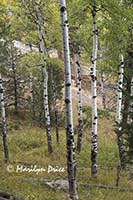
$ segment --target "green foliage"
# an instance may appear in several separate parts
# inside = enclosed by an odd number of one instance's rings
[[[47,64],[48,68],[49,78],[49,97],[51,98],[50,101],[54,100],[53,99],[53,95],[52,82],[52,80],[55,88],[55,90],[57,99],[61,99],[62,97],[63,81],[64,83],[63,79],[64,81],[63,70],[63,65],[62,61],[61,61],[57,58],[52,58],[50,59],[49,59]]]
[[[89,128],[90,129],[91,128],[92,120],[91,116],[92,114],[92,108],[89,106],[84,106],[83,109],[83,129],[88,129]],[[112,118],[111,113],[110,115],[110,111],[101,109],[98,109],[98,118],[101,119],[107,119],[108,120]]]
[[[22,73],[27,75],[31,75],[29,74],[32,73],[34,77],[35,76],[39,76],[40,71],[42,64],[41,60],[41,56],[39,52],[34,51],[30,51],[26,53],[21,57],[19,67],[19,69],[21,72]]]
[[[19,68],[19,71],[23,74],[25,75],[24,80],[26,79],[25,87],[26,85],[29,89],[29,76],[31,72],[33,76],[33,89],[34,103],[34,107],[36,115],[36,120],[39,121],[40,121],[41,118],[42,124],[44,124],[44,120],[43,101],[43,80],[42,65],[41,61],[40,54],[39,52],[34,52],[30,51],[29,53],[25,54],[21,57]],[[63,79],[63,63],[57,58],[48,58],[47,61],[48,77],[49,75],[48,82],[49,104],[51,109],[51,120],[52,118],[54,122],[53,103],[53,92],[55,92],[56,99],[57,103],[62,97]],[[30,93],[28,93],[28,95],[26,97],[27,101],[25,105],[25,109],[31,110],[31,100]],[[29,111],[29,113],[31,117],[31,113]],[[54,87],[53,89],[53,85],[54,83]]]
[[[38,122],[41,116],[44,125],[44,118],[42,82],[43,78],[41,66],[42,66],[41,57],[39,52],[30,51],[22,55],[18,55],[18,51],[14,48],[11,49],[10,47],[14,40],[18,40],[25,44],[38,46],[38,34],[35,21],[36,13],[32,1],[26,0],[24,5],[21,0],[1,0],[0,5],[0,71],[8,81],[4,83],[7,105],[12,104],[11,100],[13,96],[13,70],[9,71],[12,62],[11,53],[13,53],[15,58],[15,72],[17,77],[18,95],[19,99],[20,116],[23,113],[24,118],[18,121],[19,115],[15,119],[15,123],[11,121],[8,126],[9,136],[9,146],[11,154],[11,160],[19,160],[40,162],[44,165],[53,164],[60,164],[64,165],[66,152],[65,146],[66,142],[64,131],[61,131],[61,142],[57,148],[54,142],[54,153],[48,158],[46,141],[44,138],[44,130],[36,127],[22,126],[26,117],[27,124],[32,122],[28,119],[31,117],[31,97],[29,93],[29,76],[31,72],[33,76],[33,80],[35,111],[35,121]],[[130,79],[132,75],[132,41],[131,28],[133,19],[131,1],[107,0],[96,0],[98,35],[98,52],[97,69],[100,74],[102,70],[108,75],[112,74],[116,77],[116,73],[119,62],[119,54],[123,53],[125,60],[125,82],[123,94],[129,105],[132,100],[130,96],[130,92],[126,90],[126,80]],[[77,44],[82,46],[81,60],[89,65],[91,64],[92,44],[92,14],[91,12],[94,1],[82,0],[67,0],[67,4],[70,36],[71,52],[73,54],[74,49]],[[24,176],[19,174],[10,174],[5,170],[6,166],[2,163],[0,188],[16,194],[20,194],[28,200],[38,199],[39,200],[50,199],[48,200],[68,199],[67,195],[62,191],[53,191],[46,188],[37,182],[37,184],[18,181]],[[60,53],[62,49],[61,41],[60,20],[58,2],[51,0],[40,0],[40,12],[42,16],[42,29],[45,42],[48,50],[54,48]],[[99,147],[98,164],[118,165],[118,153],[115,138],[109,124],[113,124],[111,115],[108,110],[98,110],[99,116]],[[90,153],[91,127],[91,107],[83,107],[83,129],[84,127],[83,149],[80,155],[77,155],[78,161],[78,166],[83,168],[86,167],[85,171],[78,169],[78,182],[92,181],[90,174],[90,170],[88,167],[90,164]],[[51,109],[51,115],[53,120],[53,95],[52,80],[57,88],[56,89],[57,104],[62,97],[63,71],[62,63],[60,60],[47,58],[47,64],[49,75],[49,102]],[[106,191],[98,188],[94,189],[86,189],[79,186],[80,195],[80,199],[105,199],[112,200],[112,198],[121,200],[126,199],[132,199],[131,193],[125,193],[123,198],[120,191]],[[131,123],[127,119],[127,123],[122,128],[122,133],[128,153],[131,154],[130,150],[132,143],[132,132],[133,128]],[[115,174],[115,170],[108,174],[100,170],[100,177],[95,181],[106,183],[110,182],[114,185]],[[59,113],[59,124],[64,125],[64,113]],[[125,177],[121,184],[127,185],[127,180]],[[132,117],[132,113],[127,111],[128,119]],[[55,178],[55,174],[51,176],[47,174],[46,178]],[[2,142],[0,143],[0,151],[2,152]],[[53,131],[52,135],[55,142],[55,134]],[[2,161],[3,157],[1,152],[0,156]],[[44,178],[43,174],[40,178]],[[64,179],[64,176],[59,177]]]
[[[4,72],[4,67],[5,67],[8,54],[8,39],[10,32],[9,17],[8,15],[6,6],[2,3],[4,2],[0,2],[0,71]]]

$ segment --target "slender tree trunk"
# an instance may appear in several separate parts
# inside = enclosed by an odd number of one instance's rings
[[[42,77],[41,76],[42,80],[41,78],[40,83],[39,85],[41,89],[40,90],[40,94],[39,98],[40,102],[39,107],[39,122],[41,128],[42,126],[45,122],[45,121],[44,117],[45,119],[44,114],[44,108],[43,95],[43,82],[44,78]]]
[[[8,146],[7,141],[7,137],[6,122],[5,107],[4,98],[3,91],[2,78],[0,73],[0,102],[1,110],[2,124],[2,131],[3,141],[4,153],[5,161],[8,161],[9,159]]]
[[[78,51],[75,55],[76,68],[77,74],[77,80],[78,94],[77,92],[78,96],[78,136],[77,147],[77,151],[79,152],[81,151],[82,139],[83,130],[82,129],[82,94],[81,79],[81,66],[79,60],[79,54]]]
[[[55,124],[56,136],[56,140],[58,144],[59,142],[59,136],[58,121],[58,112],[56,102],[57,99],[56,94],[56,88],[54,79],[53,70],[52,71],[52,85],[53,99],[53,104],[54,114]]]
[[[18,99],[17,86],[16,72],[16,70],[14,64],[13,62],[12,66],[13,72],[13,76],[14,90],[14,100],[15,112],[18,113]],[[13,59],[13,58],[12,57],[12,59]]]
[[[120,67],[119,78],[118,85],[117,94],[118,92],[117,97],[117,101],[116,116],[116,121],[118,129],[117,137],[117,141],[119,152],[121,167],[123,167],[124,169],[125,165],[125,151],[123,143],[123,139],[121,133],[122,128],[121,125],[122,115],[121,117],[122,105],[122,91],[123,85],[124,69],[124,59],[122,53],[120,56]]]
[[[46,58],[47,52],[44,44],[44,40],[42,30],[42,21],[41,17],[40,6],[39,4],[35,4],[36,11],[37,17],[37,23],[36,23],[38,31],[39,39],[40,50],[42,59],[43,67],[43,71],[42,69],[44,77],[43,88],[43,92],[44,108],[45,116],[46,130],[48,146],[48,152],[51,153],[52,153],[53,149],[52,148],[51,133],[50,126],[50,116],[48,100],[48,74],[47,69]]]
[[[131,85],[131,95],[130,110],[130,116],[131,130],[129,144],[129,152],[130,162],[133,166],[133,78],[132,76]],[[132,173],[132,179],[133,177],[133,171]]]
[[[31,82],[29,83],[30,85],[30,94],[31,102],[31,106],[32,120],[34,124],[35,117],[35,113],[34,102],[34,98],[33,85],[33,76],[31,72],[30,75],[29,79],[30,78],[29,80]]]
[[[48,85],[48,77],[45,66],[43,69],[43,74],[44,72],[45,76],[43,84],[43,95],[44,105],[45,115],[46,131],[47,135],[48,147],[48,152],[51,153],[52,153],[53,149],[52,148],[51,133],[50,126],[50,114],[49,110],[48,97],[48,90],[47,85],[48,87],[47,83]]]
[[[124,127],[125,128],[128,122],[129,109],[130,105],[129,102],[129,97],[125,96],[124,103],[123,113],[122,120],[122,127]],[[125,91],[129,94],[130,94],[131,88],[131,77],[130,79],[129,75],[126,81],[126,86]]]
[[[73,120],[72,102],[72,98],[71,79],[71,75],[70,56],[69,40],[68,29],[68,22],[67,18],[66,1],[64,0],[59,0],[60,8],[61,21],[62,33],[63,42],[64,58],[65,77],[65,98],[66,116],[66,127],[67,145],[67,163],[68,175],[69,187],[70,199],[74,200],[78,200],[77,186],[76,177],[76,165],[75,152],[74,139]]]
[[[74,80],[77,87],[77,66],[76,62],[77,56],[74,52],[72,55],[73,66],[72,69],[72,77]]]
[[[93,11],[92,9],[93,25],[93,46],[92,59],[91,76],[92,94],[92,133],[91,150],[91,159],[92,163],[91,172],[92,176],[95,177],[97,176],[97,143],[97,123],[98,119],[97,106],[97,85],[96,68],[97,57],[98,41],[98,32],[96,22],[96,8],[95,3],[94,1]]]
[[[101,77],[101,82],[102,96],[102,108],[105,109],[106,109],[106,104],[105,91],[105,76],[104,72],[102,72]]]

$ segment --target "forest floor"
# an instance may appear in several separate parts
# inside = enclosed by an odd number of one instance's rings
[[[30,123],[15,116],[11,118],[8,117],[8,138],[9,148],[10,162],[4,164],[3,156],[2,137],[0,143],[0,191],[7,192],[16,196],[22,197],[26,200],[69,200],[68,193],[62,189],[52,188],[45,184],[47,181],[60,180],[67,180],[66,159],[66,145],[65,130],[60,129],[60,144],[56,143],[55,131],[52,129],[53,152],[50,156],[47,151],[47,146],[46,137],[44,129],[39,127],[30,125]],[[130,180],[129,175],[129,170],[121,170],[118,189],[116,186],[117,174],[117,166],[119,162],[116,141],[116,136],[114,132],[114,121],[113,117],[108,118],[99,118],[98,141],[99,141],[98,162],[98,178],[91,178],[90,168],[91,164],[90,159],[90,142],[91,132],[89,129],[84,131],[82,149],[80,154],[76,153],[77,165],[77,177],[79,197],[80,200],[128,200],[133,200],[133,191],[123,191],[123,187],[125,189],[133,188],[133,181]],[[47,170],[39,173],[17,171],[18,167],[34,168],[36,164],[37,169],[38,168],[46,169]],[[64,172],[48,172],[48,166],[64,168]],[[77,135],[75,135],[75,142],[77,139]]]

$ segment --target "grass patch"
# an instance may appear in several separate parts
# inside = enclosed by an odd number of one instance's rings
[[[65,173],[50,173],[46,172],[37,174],[33,173],[16,173],[16,171],[10,173],[7,171],[7,167],[10,163],[16,170],[17,164],[22,164],[29,167],[36,164],[39,167],[43,167],[47,169],[48,165],[66,167],[66,137],[65,130],[60,130],[60,142],[58,146],[56,142],[56,137],[54,129],[52,129],[52,135],[53,151],[52,155],[48,155],[47,146],[46,134],[43,128],[34,127],[27,124],[22,125],[22,120],[21,125],[18,129],[13,129],[13,131],[8,130],[8,138],[9,148],[10,162],[5,164],[3,160],[3,153],[2,140],[0,140],[0,175],[1,179],[0,184],[0,190],[3,191],[8,192],[17,196],[21,196],[25,198],[25,200],[69,200],[68,194],[62,190],[56,190],[48,188],[40,183],[39,181],[34,181],[36,179],[40,180],[43,179],[53,180],[60,179],[67,179],[67,171],[65,167]],[[118,190],[104,189],[97,187],[83,187],[80,183],[95,183],[106,184],[110,185],[115,186],[116,182],[116,176],[117,172],[116,168],[110,169],[106,169],[98,168],[98,176],[95,180],[91,176],[90,165],[91,167],[90,156],[90,152],[91,130],[89,129],[84,131],[82,149],[80,154],[76,154],[77,164],[77,179],[78,183],[79,199],[84,200],[113,200],[111,199],[120,200],[126,200],[124,199],[132,200],[133,196],[133,193],[128,191],[123,192]],[[98,141],[99,145],[98,158],[98,165],[117,166],[119,162],[118,152],[116,142],[116,138],[115,134],[113,130],[113,118],[105,119],[99,118]],[[129,171],[121,171],[121,175],[119,185],[121,187],[133,187],[133,182],[129,180]],[[75,141],[77,141],[77,135],[75,135]],[[33,180],[33,181],[28,181],[26,180]],[[12,123],[17,123],[13,121]]]

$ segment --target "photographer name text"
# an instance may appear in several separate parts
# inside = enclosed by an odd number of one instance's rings
[[[28,173],[35,173],[37,175],[41,173],[47,172],[48,173],[64,173],[65,171],[65,167],[56,166],[48,165],[47,168],[44,168],[37,165],[32,165],[29,167],[28,167],[24,165],[19,164],[15,166],[11,165],[8,165],[7,167],[7,171],[10,173],[14,172],[19,173],[25,173],[23,172]]]

